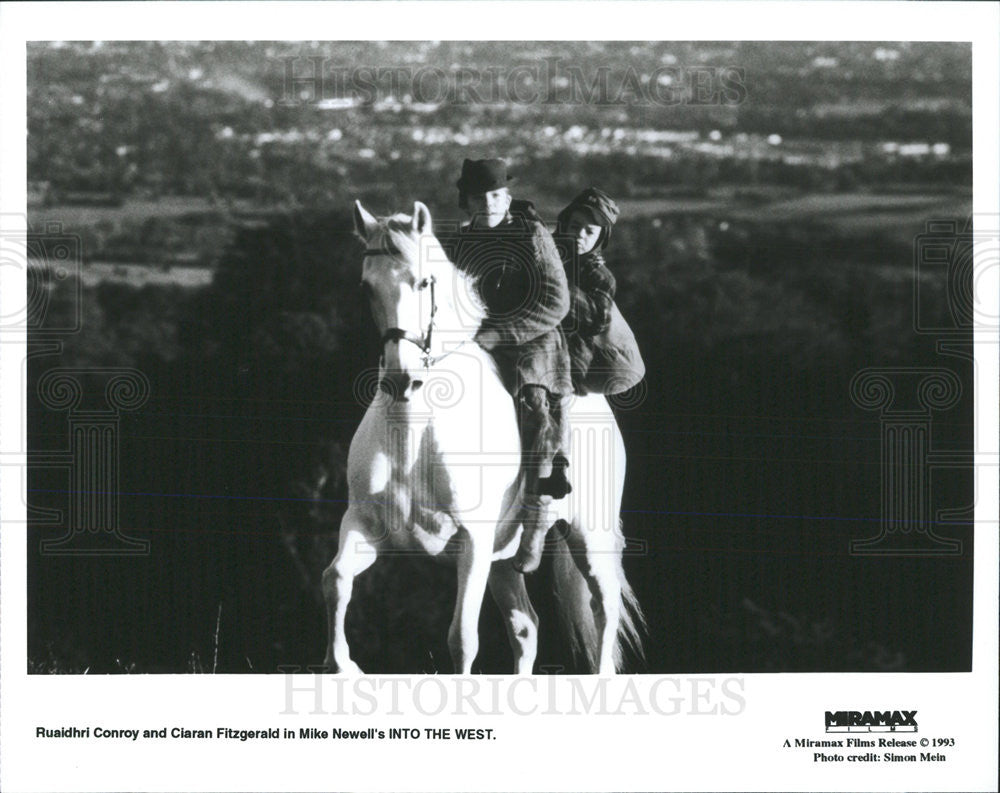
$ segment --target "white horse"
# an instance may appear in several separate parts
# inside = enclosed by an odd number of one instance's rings
[[[456,673],[469,674],[478,650],[478,618],[487,585],[502,613],[519,675],[532,673],[537,647],[538,618],[528,597],[523,576],[510,562],[521,539],[521,455],[515,409],[490,356],[472,341],[483,315],[473,283],[451,263],[434,235],[429,210],[417,201],[412,217],[400,214],[379,220],[355,203],[355,229],[365,244],[362,280],[383,344],[378,393],[371,403],[351,443],[348,460],[349,506],[341,522],[338,554],[322,576],[328,615],[327,668],[347,675],[361,672],[349,653],[344,627],[354,579],[384,552],[427,554],[456,563],[459,589],[447,640]],[[618,518],[624,475],[624,445],[605,397],[596,394],[576,400],[569,414],[575,431],[570,471],[574,494],[553,504],[554,586],[560,613],[575,648],[591,670],[610,675],[620,667],[624,641],[641,653],[636,626],[642,615],[621,567],[622,543]]]

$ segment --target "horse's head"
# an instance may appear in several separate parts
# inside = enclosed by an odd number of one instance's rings
[[[457,322],[453,299],[456,272],[433,234],[430,212],[424,204],[416,201],[412,216],[399,214],[386,218],[376,218],[355,201],[355,225],[357,234],[365,244],[362,285],[370,304],[383,346],[383,374],[379,388],[400,400],[405,400],[409,394],[423,385],[423,371],[441,335],[467,324]]]

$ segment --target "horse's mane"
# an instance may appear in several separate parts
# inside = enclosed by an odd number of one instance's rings
[[[402,259],[417,265],[423,251],[425,259],[419,263],[422,276],[434,275],[438,283],[453,285],[451,289],[442,289],[441,293],[446,305],[454,312],[458,311],[453,298],[457,290],[462,296],[462,308],[467,315],[465,321],[474,321],[477,325],[485,315],[485,307],[480,299],[478,290],[470,275],[456,266],[433,233],[426,235],[431,241],[429,250],[425,247],[422,252],[419,234],[412,228],[412,216],[400,213],[384,218],[377,218],[378,224],[367,241],[368,248],[400,251],[394,259]]]

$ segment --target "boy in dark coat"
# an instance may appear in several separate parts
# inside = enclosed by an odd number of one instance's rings
[[[616,280],[606,264],[602,252],[607,247],[612,229],[619,215],[618,205],[607,194],[596,188],[586,188],[559,214],[557,231],[562,259],[566,269],[571,298],[571,310],[563,322],[571,359],[572,379],[575,393],[581,395],[593,392],[608,394],[620,393],[634,386],[643,376],[645,368],[633,335],[615,306]]]
[[[472,275],[487,312],[475,340],[494,356],[506,385],[516,401],[528,476],[525,489],[527,513],[521,547],[513,563],[525,573],[537,568],[548,520],[546,508],[553,498],[562,498],[571,490],[566,476],[567,458],[554,458],[564,432],[561,399],[572,392],[568,352],[561,324],[569,309],[569,295],[565,272],[552,237],[529,201],[514,201],[509,193],[507,164],[501,159],[465,160],[458,183],[459,204],[472,218],[452,242],[455,265]]]
[[[571,297],[571,309],[564,322],[564,329],[570,344],[573,390],[580,395],[587,393],[584,382],[593,357],[593,339],[608,330],[616,289],[616,280],[606,265],[602,253],[609,241],[611,230],[619,215],[617,204],[605,193],[595,188],[588,188],[579,194],[557,217],[558,233],[560,237],[562,259],[566,268]]]

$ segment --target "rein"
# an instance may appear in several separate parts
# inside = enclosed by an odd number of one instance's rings
[[[386,329],[381,338],[382,347],[388,343],[405,341],[415,345],[421,350],[423,366],[427,369],[455,351],[452,350],[439,356],[431,357],[430,352],[434,327],[434,320],[438,309],[435,290],[436,279],[433,274],[421,280],[416,286],[416,290],[421,291],[426,288],[430,288],[431,310],[429,322],[426,331],[420,334],[415,334],[401,328],[393,327]],[[388,240],[383,248],[366,248],[363,253],[363,257],[376,256],[394,256],[401,255],[401,251]]]
[[[426,332],[418,335],[397,327],[388,328],[381,337],[381,342],[383,346],[387,343],[405,341],[413,344],[419,348],[423,354],[423,366],[428,369],[432,364],[445,356],[439,356],[433,359],[430,354],[434,324],[434,320],[437,310],[435,291],[436,278],[432,275],[419,282],[416,287],[418,291],[429,287],[431,300],[431,314]],[[366,255],[376,255],[370,254],[366,250]]]

